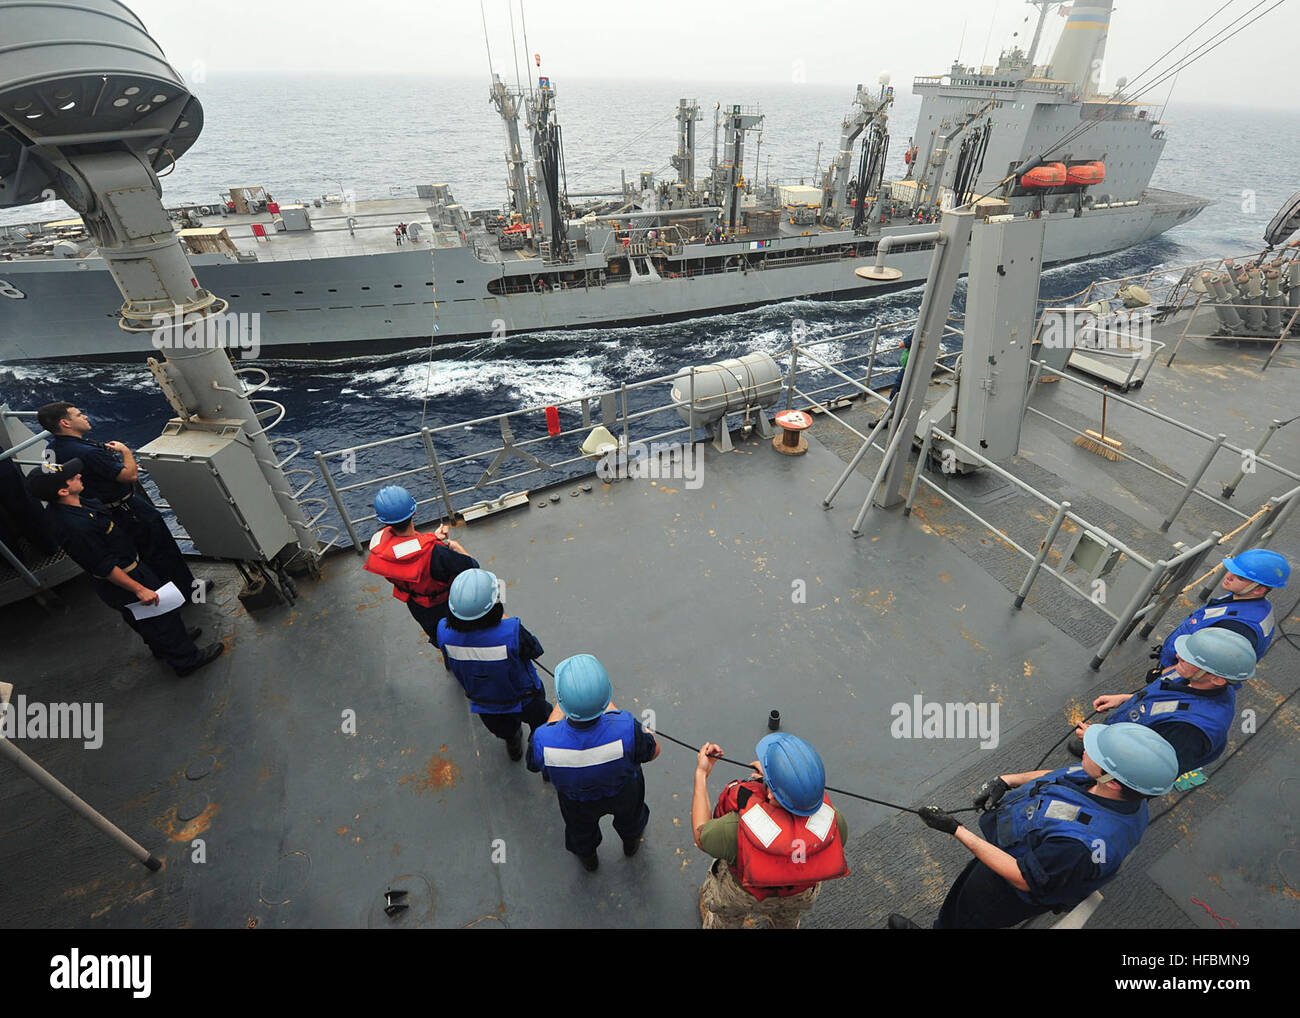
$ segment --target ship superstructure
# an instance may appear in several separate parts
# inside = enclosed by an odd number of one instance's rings
[[[694,99],[679,102],[672,181],[641,172],[610,195],[567,192],[555,83],[546,75],[515,91],[494,74],[489,96],[505,128],[506,199],[498,209],[466,209],[447,184],[419,185],[415,198],[355,202],[338,196],[281,204],[262,188],[233,188],[221,201],[173,210],[177,226],[203,279],[238,312],[260,315],[260,344],[287,355],[327,357],[497,334],[640,324],[727,312],[794,299],[858,299],[918,283],[924,276],[933,242],[927,235],[940,209],[973,198],[1048,218],[1044,257],[1049,265],[1122,250],[1189,220],[1209,202],[1148,187],[1165,143],[1165,129],[1142,97],[1096,94],[1111,4],[1075,5],[1050,62],[1035,65],[1038,36],[1028,53],[1012,48],[992,67],[953,65],[947,74],[914,79],[922,103],[904,180],[885,180],[894,89],[884,75],[875,87],[858,86],[836,153],[816,186],[757,180],[763,113],[740,105],[714,107],[712,154],[705,169],[696,128],[703,118]],[[140,336],[113,328],[120,303],[115,284],[77,220],[0,229],[0,361],[53,358],[118,358],[141,352]],[[854,267],[887,237],[898,279],[870,280],[854,275]],[[23,152],[21,118],[15,114],[0,131],[15,162]],[[1017,177],[1013,171],[1046,154],[1047,164]],[[1041,16],[1056,5],[1038,0]]]

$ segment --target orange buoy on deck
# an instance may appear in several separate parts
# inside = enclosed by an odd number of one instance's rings
[[[1067,171],[1067,184],[1074,185],[1090,186],[1102,183],[1106,176],[1105,164],[1099,161],[1094,161],[1071,165]]]
[[[1035,168],[1024,174],[1020,179],[1021,186],[1028,188],[1044,188],[1062,186],[1067,182],[1067,169],[1063,163],[1048,163]]]

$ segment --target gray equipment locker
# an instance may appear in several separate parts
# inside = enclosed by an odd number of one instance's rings
[[[161,436],[139,450],[138,459],[145,465],[200,554],[212,557],[242,560],[270,560],[296,538],[259,466],[247,437],[239,430],[217,433],[184,428],[179,421],[172,421]]]
[[[970,276],[962,357],[961,383],[958,394],[956,438],[995,461],[1004,460],[1018,453],[1024,400],[1029,374],[1030,349],[1036,322],[1038,288],[1045,224],[1042,219],[993,220],[977,224],[971,239],[970,264],[985,269]]]

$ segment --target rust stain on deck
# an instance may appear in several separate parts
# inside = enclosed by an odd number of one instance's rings
[[[438,753],[434,754],[427,763],[423,774],[416,772],[406,775],[399,779],[399,786],[414,781],[416,790],[422,792],[437,789],[454,787],[462,778],[461,771],[447,752],[448,747],[444,744]]]
[[[220,810],[219,803],[209,803],[202,813],[188,822],[184,826],[170,834],[170,840],[178,842],[187,842],[204,833],[208,830],[213,819]]]

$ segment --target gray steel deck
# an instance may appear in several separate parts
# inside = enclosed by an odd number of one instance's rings
[[[384,926],[382,891],[396,885],[412,891],[403,926],[688,927],[699,924],[696,893],[709,860],[693,847],[688,823],[694,755],[670,742],[646,771],[651,820],[640,855],[625,860],[607,824],[600,871],[589,875],[566,853],[555,797],[468,714],[467,702],[405,610],[351,553],[330,558],[320,584],[303,583],[298,605],[249,617],[236,601],[234,570],[200,566],[222,584],[213,603],[190,612],[228,645],[227,656],[190,679],[173,679],[80,580],[61,587],[70,612],[53,618],[27,603],[0,614],[5,676],[33,700],[105,702],[105,746],[89,752],[77,743],[25,740],[24,750],[167,861],[151,876],[26,780],[8,772],[0,789],[0,897],[5,925],[68,927]],[[1134,686],[1148,662],[1137,638],[1117,648],[1098,674],[1088,670],[1096,621],[1044,577],[1020,614],[1010,604],[1025,564],[1004,564],[993,538],[928,506],[920,520],[878,513],[858,541],[847,533],[868,481],[853,475],[832,512],[819,504],[853,446],[829,419],[818,419],[806,457],[782,458],[756,438],[727,456],[707,449],[703,487],[629,479],[536,507],[478,522],[459,536],[483,564],[509,580],[508,607],[542,640],[550,667],[571,653],[593,652],[610,668],[619,707],[654,711],[660,730],[689,742],[718,741],[730,756],[748,759],[772,708],[823,752],[831,784],[897,802],[967,805],[971,789],[993,773],[1029,768],[1064,731],[1065,705]],[[1091,923],[1096,927],[1216,927],[1211,910],[1244,926],[1300,926],[1296,872],[1297,706],[1292,702],[1192,794],[1153,805],[1153,816],[1177,801],[1176,811],[1154,823]],[[850,828],[852,877],[828,884],[807,926],[877,926],[894,910],[928,923],[969,853],[909,815],[841,798]],[[1246,444],[1296,400],[1293,356],[1260,375],[1255,350],[1188,342],[1170,371],[1158,366],[1138,398]],[[1178,490],[1155,488],[1082,451],[1030,415],[1021,461],[1068,492],[1151,529]],[[977,740],[894,740],[890,707],[920,694],[928,701],[991,701],[1000,704],[999,745],[982,751]],[[1298,682],[1296,650],[1279,640],[1240,699],[1263,719]],[[1181,472],[1192,468],[1201,453],[1164,430],[1132,435],[1117,414],[1116,435]],[[1097,413],[1062,383],[1034,396],[1048,412]],[[1282,436],[1268,450],[1281,464],[1300,469],[1300,444]],[[1258,505],[1253,482],[1242,485],[1234,505]],[[1275,545],[1296,560],[1296,525]],[[206,841],[207,862],[190,862],[194,837]],[[740,772],[718,764],[710,791]],[[340,732],[345,710],[356,711],[357,735]],[[1295,598],[1294,588],[1273,598],[1280,615]],[[792,603],[793,584],[805,581],[808,602]]]

